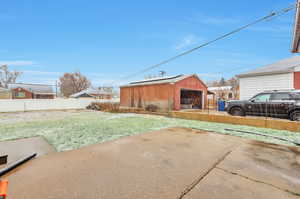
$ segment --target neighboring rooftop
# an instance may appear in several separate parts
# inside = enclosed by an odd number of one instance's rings
[[[111,95],[111,92],[106,91],[92,88],[87,88],[89,89],[86,89],[77,93],[74,94],[69,97],[71,97],[75,98],[79,97],[83,95],[87,95],[93,97],[93,96],[106,95]]]
[[[172,76],[160,77],[156,78],[148,79],[132,82],[126,85],[120,86],[123,87],[127,87],[140,86],[145,85],[162,84],[171,83],[175,83],[182,80],[192,76],[197,76],[193,74],[191,75],[185,75],[181,74],[181,75]]]
[[[54,94],[52,86],[43,84],[33,84],[17,83],[12,83],[14,84],[9,84],[8,87],[9,89],[22,88],[26,90],[35,94],[47,94],[51,95]]]
[[[227,90],[231,90],[232,88],[232,86],[221,86],[219,87],[208,87],[209,92],[210,91],[214,91]]]
[[[242,77],[247,77],[263,75],[274,74],[279,74],[283,73],[292,72],[296,69],[294,68],[300,66],[300,56],[294,56],[289,58],[281,60],[272,64],[267,65],[262,67],[257,68],[248,72],[237,75],[237,77],[241,78]]]

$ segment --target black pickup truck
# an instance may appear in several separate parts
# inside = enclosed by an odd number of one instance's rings
[[[235,100],[226,102],[225,106],[225,110],[231,115],[236,116],[244,116],[249,115],[262,116],[284,118],[288,118],[294,121],[300,121],[300,90],[292,90],[290,91],[272,91],[259,93],[249,100]]]

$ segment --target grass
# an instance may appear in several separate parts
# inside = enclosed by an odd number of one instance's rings
[[[293,145],[291,143],[263,137],[259,136],[245,134],[234,132],[229,132],[223,129],[227,128],[250,131],[279,136],[294,140],[300,142],[300,133],[293,133],[293,132],[243,126],[218,123],[205,122],[170,118],[159,116],[148,115],[128,114],[101,113],[97,112],[83,112],[78,115],[71,116],[61,119],[53,119],[37,121],[23,122],[17,122],[13,124],[1,124],[0,133],[0,141],[37,136],[42,136],[59,151],[63,151],[75,149],[92,144],[113,140],[121,137],[144,133],[169,127],[183,127],[196,128],[215,132],[223,134],[229,134],[267,142],[289,145]]]

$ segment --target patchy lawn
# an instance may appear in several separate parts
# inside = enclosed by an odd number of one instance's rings
[[[177,119],[151,115],[129,114],[120,114],[84,111],[82,112],[60,112],[46,112],[24,113],[0,115],[0,141],[36,136],[42,136],[59,151],[75,149],[92,144],[116,139],[121,137],[144,133],[169,127],[185,127],[194,128],[211,131],[224,134],[228,134],[274,143],[289,145],[293,145],[291,143],[263,137],[252,135],[226,131],[225,128],[250,131],[279,136],[294,140],[300,142],[300,133],[293,133],[293,132],[244,126],[216,123]]]

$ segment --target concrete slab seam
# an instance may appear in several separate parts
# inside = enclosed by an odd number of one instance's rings
[[[192,189],[200,183],[212,170],[216,168],[218,164],[219,164],[223,161],[224,161],[227,156],[233,151],[231,150],[229,151],[223,155],[220,159],[218,159],[208,171],[203,174],[205,175],[202,175],[196,179],[189,185],[187,186],[177,199],[183,199],[185,195],[189,193]]]
[[[283,191],[291,194],[296,196],[300,196],[300,194],[298,193],[296,193],[287,189],[283,189],[283,188],[277,186],[270,183],[268,183],[258,180],[242,175],[236,172],[229,171],[220,167],[216,167],[216,169],[222,170],[222,171],[233,175],[237,175],[238,176],[254,182],[264,184],[272,187],[281,191]]]

